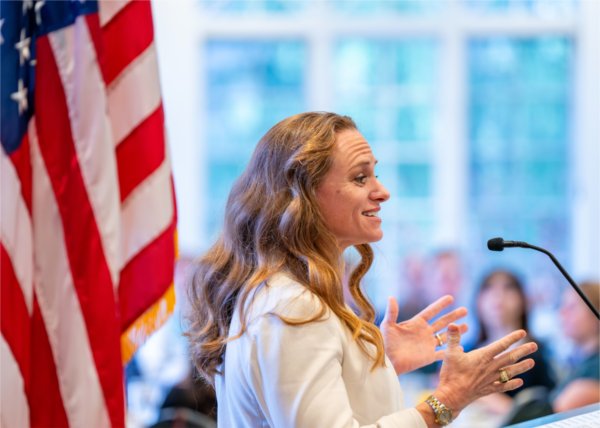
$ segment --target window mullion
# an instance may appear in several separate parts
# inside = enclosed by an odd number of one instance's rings
[[[326,2],[319,1],[312,4],[306,28],[307,32],[305,36],[308,43],[309,60],[306,71],[307,75],[307,84],[306,95],[308,110],[315,110],[330,111],[333,107],[332,97],[333,89],[333,72],[334,66],[333,61],[334,39],[334,35],[331,30],[331,26],[327,24],[330,20],[330,9]]]
[[[432,241],[433,245],[452,246],[464,246],[466,237],[465,229],[468,183],[468,138],[466,130],[467,117],[466,56],[466,38],[461,21],[457,3],[449,3],[445,24],[441,27],[438,36],[440,40],[439,84],[438,101],[439,110],[438,119],[435,123],[433,151],[432,158],[434,175],[433,184],[434,227]]]

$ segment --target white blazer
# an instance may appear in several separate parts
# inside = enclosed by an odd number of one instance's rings
[[[305,318],[319,308],[318,300],[311,292],[288,276],[280,273],[274,276],[257,293],[249,308],[247,330],[241,337],[228,342],[222,367],[223,374],[216,377],[215,382],[218,405],[218,425],[225,428],[248,427],[304,427],[308,428],[367,427],[380,427],[425,428],[426,424],[416,408],[403,409],[402,391],[391,363],[386,356],[386,367],[379,367],[371,371],[372,361],[361,351],[349,330],[331,310],[322,320],[297,326],[287,325],[273,313],[293,318]],[[233,314],[229,336],[237,334],[240,328],[238,311]]]

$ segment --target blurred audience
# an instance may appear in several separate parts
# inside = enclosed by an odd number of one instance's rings
[[[464,347],[469,348],[478,348],[493,342],[507,333],[516,329],[524,329],[529,332],[528,317],[528,302],[522,282],[516,274],[508,270],[497,269],[490,272],[484,277],[476,291],[474,306],[478,327],[478,336],[473,344]],[[535,341],[539,347],[537,351],[529,357],[535,360],[535,366],[529,371],[520,376],[524,381],[524,385],[520,388],[504,393],[494,394],[480,399],[478,403],[488,412],[495,415],[505,415],[510,413],[514,405],[514,398],[526,389],[535,387],[539,395],[546,396],[555,385],[554,378],[549,362],[546,357],[546,347],[538,340],[529,334],[522,342]]]
[[[580,407],[589,404],[600,402],[600,357],[599,352],[600,336],[600,325],[598,320],[591,310],[574,290],[569,289],[564,293],[560,312],[560,318],[564,334],[572,341],[575,346],[569,361],[569,366],[562,374],[561,381],[551,395],[552,407],[555,412],[560,412]],[[600,308],[600,282],[585,282],[579,287],[588,298],[595,308]]]
[[[527,388],[516,394],[510,410],[504,418],[503,425],[507,425],[544,416],[553,412],[557,413],[574,409],[600,401],[600,359],[599,355],[600,333],[600,326],[599,321],[575,291],[569,289],[564,292],[560,310],[560,321],[564,335],[574,344],[568,366],[559,372],[560,381],[554,389],[548,393],[535,387],[523,376]],[[597,309],[600,305],[600,284],[596,282],[588,282],[582,284],[580,288]],[[497,296],[495,300],[510,300],[507,296]],[[531,372],[530,377],[535,373],[535,367]],[[537,366],[539,362],[534,354]]]

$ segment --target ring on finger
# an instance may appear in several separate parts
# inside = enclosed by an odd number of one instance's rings
[[[434,335],[437,340],[440,347],[444,345],[444,344],[442,336],[438,333],[437,333]]]
[[[506,369],[500,369],[499,372],[499,382],[502,383],[507,383],[510,379],[510,378]]]

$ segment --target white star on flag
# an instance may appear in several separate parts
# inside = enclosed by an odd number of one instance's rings
[[[19,110],[19,114],[21,114],[28,109],[27,93],[27,89],[24,85],[22,79],[19,79],[18,84],[18,91],[11,94],[11,98],[18,103]]]
[[[19,50],[20,56],[20,65],[24,64],[24,61],[30,59],[30,52],[29,48],[31,39],[29,37],[25,37],[26,35],[24,27],[20,34],[20,41],[15,44],[15,48]]]

